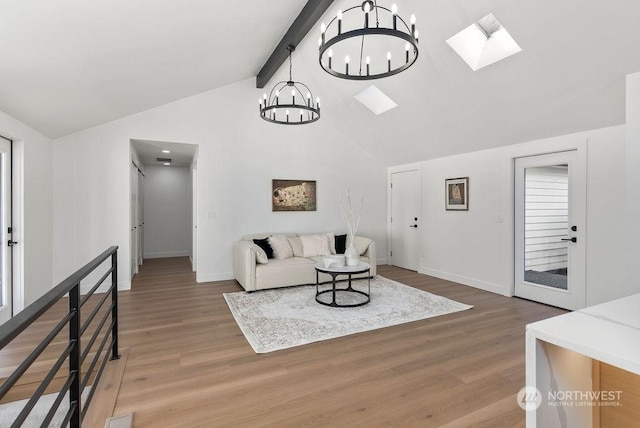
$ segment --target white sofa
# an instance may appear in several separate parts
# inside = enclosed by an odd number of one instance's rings
[[[282,259],[269,259],[267,263],[259,263],[257,254],[259,250],[252,239],[264,239],[275,234],[264,233],[243,236],[241,240],[235,243],[233,247],[234,276],[246,292],[296,285],[316,284],[316,277],[315,264],[322,261],[323,256],[301,257],[293,257]],[[376,255],[375,242],[367,238],[356,236],[354,240],[354,245],[360,253],[360,260],[371,265],[370,274],[371,278],[376,275]],[[331,282],[331,276],[321,273],[319,277],[320,282]],[[366,277],[366,273],[358,275],[353,275],[353,278]],[[302,236],[295,234],[287,234],[287,236]],[[344,279],[340,275],[337,280]]]

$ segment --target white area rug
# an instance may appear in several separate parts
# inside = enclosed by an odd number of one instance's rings
[[[260,291],[252,293],[241,292],[225,293],[224,297],[237,323],[256,353],[265,353],[352,334],[470,309],[473,307],[393,281],[380,276],[371,279],[371,302],[365,306],[352,308],[338,308],[321,305],[315,301],[315,286],[300,286]],[[353,282],[355,289],[366,290],[367,280],[358,280]],[[328,289],[331,284],[325,284],[321,289]],[[346,283],[342,282],[337,286],[345,287]]]

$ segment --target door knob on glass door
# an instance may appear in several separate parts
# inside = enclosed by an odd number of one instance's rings
[[[416,224],[409,226],[411,228],[418,228],[418,225]]]
[[[573,238],[562,238],[561,241],[569,241],[574,243],[577,242],[577,238],[575,237],[571,237]]]

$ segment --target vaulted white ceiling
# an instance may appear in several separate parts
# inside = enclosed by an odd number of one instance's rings
[[[357,144],[391,164],[431,158],[624,123],[624,75],[640,70],[637,46],[640,36],[640,2],[625,0],[535,0],[379,0],[388,7],[395,1],[402,14],[416,13],[420,35],[420,58],[407,72],[370,83],[339,80],[323,72],[316,61],[319,23],[294,53],[294,77],[307,83],[322,98],[323,116],[314,126],[333,126]],[[57,0],[0,1],[0,109],[52,138],[60,136],[256,75],[305,2],[301,0],[247,1],[188,0],[177,2],[145,0]],[[445,40],[489,13],[493,13],[519,44],[523,52],[474,72],[455,53]],[[399,105],[378,117],[352,97],[373,83]],[[354,1],[336,0],[323,19],[328,22],[338,8],[348,8]]]
[[[244,79],[255,76],[304,5],[302,0],[259,1],[186,0],[174,1],[142,0],[0,0],[0,110],[14,117],[50,137],[56,137],[93,126]]]

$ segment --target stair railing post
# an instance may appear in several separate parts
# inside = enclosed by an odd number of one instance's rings
[[[111,259],[113,271],[111,275],[112,281],[112,319],[113,323],[112,332],[112,338],[113,342],[111,359],[114,360],[121,358],[118,351],[118,306],[117,273],[117,250],[111,255]]]
[[[81,369],[80,360],[81,356],[80,329],[80,283],[77,283],[69,292],[69,311],[74,314],[69,323],[69,339],[73,346],[69,356],[69,373],[73,378],[69,391],[69,401],[70,407],[74,409],[68,424],[73,428],[80,427],[81,401],[81,393],[80,389],[81,379]]]

